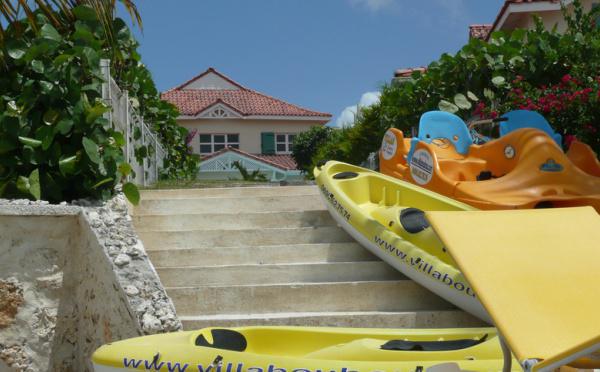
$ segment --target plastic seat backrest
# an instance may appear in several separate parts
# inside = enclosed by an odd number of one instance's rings
[[[546,119],[542,115],[535,111],[523,110],[513,110],[501,116],[509,120],[500,122],[500,137],[518,129],[525,128],[533,128],[541,130],[548,134],[559,146],[562,146],[562,136],[558,133],[555,132]]]
[[[420,141],[427,143],[431,143],[434,139],[442,138],[446,139],[454,145],[456,151],[464,156],[469,152],[469,147],[474,143],[465,122],[459,117],[450,113],[442,111],[430,111],[423,114],[420,119],[419,126],[418,137],[411,140],[411,149],[407,157],[410,162],[416,145]]]

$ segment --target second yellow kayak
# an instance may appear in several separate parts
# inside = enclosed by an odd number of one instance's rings
[[[453,304],[491,324],[491,319],[478,300],[474,292],[425,218],[424,211],[459,211],[474,210],[474,208],[462,203],[412,184],[367,169],[340,162],[330,161],[321,167],[314,170],[315,178],[329,211],[338,224],[366,248],[405,275]]]
[[[101,347],[92,356],[95,372],[108,372],[138,370],[192,372],[331,372],[373,372],[424,371],[433,366],[449,368],[437,371],[456,371],[460,370],[479,371],[502,371],[503,360],[497,333],[494,328],[441,329],[366,329],[311,327],[241,327],[237,328],[207,328],[196,331],[147,336],[112,343]]]

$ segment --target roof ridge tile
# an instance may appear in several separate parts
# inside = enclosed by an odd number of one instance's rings
[[[306,117],[314,117],[319,121],[327,122],[332,116],[331,114],[308,109],[243,86],[211,67],[207,70],[177,87],[169,89],[161,94],[161,98],[175,105],[183,115],[195,116],[219,102],[223,103],[243,116]],[[189,89],[185,87],[210,72],[216,74],[241,88],[237,90],[223,89]]]

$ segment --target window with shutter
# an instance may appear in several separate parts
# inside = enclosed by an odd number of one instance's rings
[[[275,137],[274,133],[270,132],[265,132],[261,133],[261,153],[263,154],[272,155],[270,154],[275,154]]]

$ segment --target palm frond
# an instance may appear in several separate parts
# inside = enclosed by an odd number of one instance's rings
[[[71,28],[75,18],[71,9],[84,4],[90,6],[96,13],[104,29],[109,40],[113,41],[112,22],[115,17],[117,4],[117,0],[35,0],[31,1],[25,0],[0,0],[0,48],[4,47],[5,33],[6,27],[13,26],[17,27],[22,18],[26,18],[28,22],[35,31],[38,27],[34,11],[39,10],[49,19],[53,26],[59,29],[66,29]],[[141,28],[143,27],[140,14],[134,0],[119,0],[130,16],[133,22]]]

